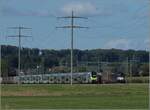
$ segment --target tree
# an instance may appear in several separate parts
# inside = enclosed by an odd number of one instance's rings
[[[6,60],[2,59],[1,62],[2,67],[1,65],[2,72],[1,76],[2,74],[2,77],[7,77],[8,75],[8,62]]]
[[[145,63],[141,65],[140,68],[140,72],[142,76],[149,76],[149,63]]]

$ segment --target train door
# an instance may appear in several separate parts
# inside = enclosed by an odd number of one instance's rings
[[[102,75],[103,74],[99,73],[97,75],[97,83],[100,84],[102,83]]]

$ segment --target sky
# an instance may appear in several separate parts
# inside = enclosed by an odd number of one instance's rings
[[[70,48],[71,34],[71,29],[56,29],[56,27],[70,25],[72,20],[68,19],[59,19],[56,17],[70,16],[73,9],[74,15],[83,17],[87,17],[89,19],[75,19],[75,25],[90,27],[87,29],[74,29],[74,48],[79,49],[96,49],[100,48],[105,49],[109,49],[113,48],[126,50],[129,49],[141,50],[145,50],[149,48],[150,40],[149,36],[150,34],[149,28],[150,30],[150,12],[149,14],[150,6],[150,0],[0,0],[0,44],[18,45],[18,38],[6,37],[8,36],[17,35],[19,31],[9,28],[11,27],[22,26],[32,28],[28,30],[22,30],[22,35],[32,36],[33,37],[22,38],[21,43],[23,47],[35,48],[46,49],[66,49]]]

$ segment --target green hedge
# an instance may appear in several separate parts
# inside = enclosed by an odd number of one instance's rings
[[[130,77],[132,78],[128,77],[126,79],[127,83],[149,83],[149,77]]]

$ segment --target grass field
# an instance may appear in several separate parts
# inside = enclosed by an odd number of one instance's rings
[[[106,85],[72,85],[74,86],[66,85],[54,85],[42,84],[40,85],[19,85],[21,86],[15,85],[2,85],[2,90],[1,94],[2,98],[2,108],[5,109],[60,109],[60,108],[64,109],[68,108],[69,109],[148,109],[148,84],[128,84],[120,85],[122,84]]]

